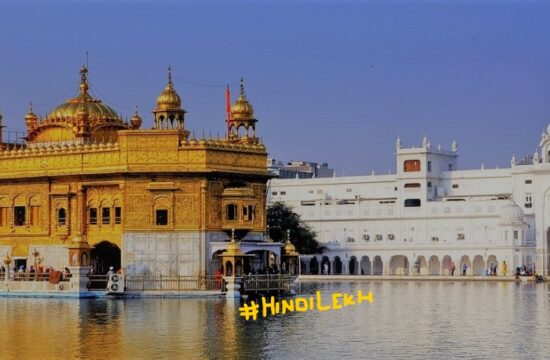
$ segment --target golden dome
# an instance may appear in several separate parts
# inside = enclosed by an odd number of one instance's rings
[[[225,253],[224,251],[224,255],[235,254],[241,254],[240,247],[238,243],[237,243],[233,238],[227,247]]]
[[[76,118],[79,112],[83,112],[87,113],[88,117],[92,119],[97,119],[114,120],[122,122],[122,120],[116,112],[108,106],[102,103],[101,100],[97,100],[88,94],[88,88],[87,77],[86,75],[88,71],[86,67],[80,69],[81,76],[80,93],[76,98],[68,99],[65,103],[58,106],[48,114],[46,118]]]
[[[130,124],[132,128],[137,129],[142,126],[142,118],[139,116],[137,106],[136,107],[135,113],[132,117],[130,121]]]
[[[254,111],[252,106],[246,97],[244,89],[243,78],[241,78],[240,87],[240,94],[238,98],[235,102],[231,107],[231,114],[233,120],[254,120]]]
[[[296,253],[296,249],[294,245],[287,239],[283,247],[283,253],[288,254],[292,254]]]
[[[168,82],[166,86],[162,92],[157,98],[157,110],[173,110],[180,109],[182,104],[180,96],[177,93],[174,87],[172,82],[171,71],[171,66],[168,69]]]

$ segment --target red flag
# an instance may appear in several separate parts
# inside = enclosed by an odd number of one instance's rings
[[[229,123],[231,119],[231,115],[230,96],[230,92],[229,85],[227,85],[226,92],[226,112],[227,116],[226,120],[227,128],[227,136],[229,139],[230,125]]]
[[[230,92],[229,85],[227,85],[226,92],[226,107],[227,119],[229,120],[231,117],[230,97]]]

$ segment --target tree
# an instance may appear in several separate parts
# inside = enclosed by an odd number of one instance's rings
[[[316,239],[316,233],[306,224],[302,221],[299,215],[292,211],[292,208],[282,202],[275,202],[267,208],[267,224],[269,227],[269,235],[275,242],[285,242],[287,230],[290,230],[290,239],[300,254],[318,254],[322,252],[323,248]]]

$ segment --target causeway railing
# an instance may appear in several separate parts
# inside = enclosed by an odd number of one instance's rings
[[[244,292],[258,292],[281,291],[290,291],[291,283],[292,280],[291,275],[285,274],[262,274],[260,275],[246,275],[241,278],[242,283],[244,287]]]
[[[222,277],[217,276],[128,276],[125,277],[126,287],[126,291],[217,291],[215,290],[221,291],[223,283]]]

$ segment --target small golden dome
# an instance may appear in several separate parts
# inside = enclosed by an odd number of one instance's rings
[[[294,245],[287,239],[283,247],[283,253],[288,254],[292,254],[296,252],[296,249]]]
[[[79,112],[86,112],[90,118],[109,120],[114,120],[122,122],[122,120],[116,112],[108,106],[102,103],[101,100],[97,100],[88,94],[87,72],[89,71],[84,67],[80,69],[81,76],[80,93],[76,98],[68,99],[65,103],[58,106],[48,114],[46,118],[76,118]]]
[[[162,92],[157,98],[157,110],[173,110],[180,109],[182,104],[180,96],[177,93],[174,87],[172,82],[171,71],[171,66],[168,69],[168,82],[166,86]]]
[[[142,123],[142,118],[139,116],[137,106],[136,107],[135,113],[132,117],[130,121],[130,124],[132,128],[137,129],[141,127]]]
[[[25,120],[32,120],[37,119],[37,115],[33,113],[32,105],[32,101],[30,104],[29,102],[29,111],[25,116]],[[0,118],[1,120],[1,116],[0,114]]]
[[[238,98],[235,102],[231,107],[231,114],[233,120],[250,120],[254,119],[254,111],[252,106],[247,99],[245,94],[244,87],[243,78],[241,78],[240,87],[240,94]]]
[[[233,239],[232,239],[228,246],[227,245],[226,252],[223,254],[239,254],[241,253],[239,244]]]

